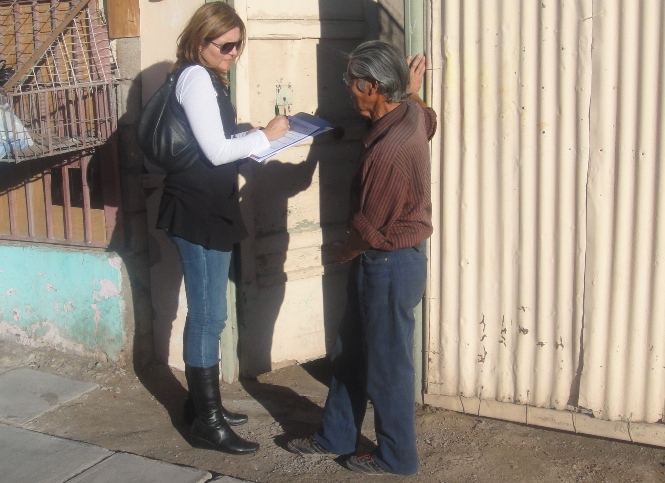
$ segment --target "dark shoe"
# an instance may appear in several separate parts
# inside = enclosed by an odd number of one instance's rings
[[[303,438],[298,438],[288,441],[287,448],[290,452],[301,455],[326,454],[331,454],[331,452],[325,449],[321,444],[317,442],[313,435]]]
[[[346,468],[354,472],[369,475],[386,475],[393,474],[378,465],[370,454],[366,454],[361,456],[350,456],[345,462]]]
[[[198,448],[211,449],[231,454],[239,455],[256,453],[261,445],[246,440],[237,435],[230,427],[227,423],[223,422],[211,426],[204,423],[201,419],[197,418],[192,425],[191,436],[191,442],[192,446]]]
[[[186,366],[185,371],[191,396],[194,404],[195,412],[197,416],[192,425],[191,432],[191,444],[195,447],[212,449],[232,454],[250,454],[259,450],[259,444],[245,440],[236,434],[225,420],[223,414],[219,385],[219,365],[206,368],[199,368]]]
[[[183,418],[184,422],[188,425],[192,424],[196,418],[196,413],[191,395],[191,393],[188,393],[188,396],[183,405]]]
[[[236,413],[229,411],[222,405],[222,414],[226,422],[231,426],[238,426],[247,423],[248,419],[248,416],[244,414]],[[186,424],[191,425],[196,418],[196,413],[191,395],[190,393],[185,401],[183,408],[183,418]]]

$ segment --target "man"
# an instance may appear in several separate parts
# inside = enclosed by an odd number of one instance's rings
[[[335,262],[351,262],[348,281],[346,310],[332,355],[333,375],[324,411],[322,427],[313,435],[289,441],[288,450],[301,455],[330,453],[344,455],[355,454],[368,399],[374,407],[377,448],[370,455],[352,455],[344,461],[347,469],[364,474],[388,474],[413,475],[419,470],[416,444],[413,353],[414,309],[423,297],[426,279],[425,241],[432,233],[431,215],[429,141],[436,131],[436,114],[423,103],[418,94],[425,69],[425,60],[421,55],[404,60],[398,49],[382,41],[371,41],[362,44],[350,54],[347,70],[343,77],[357,110],[373,122],[364,138],[360,162],[351,185],[347,239],[334,247]]]

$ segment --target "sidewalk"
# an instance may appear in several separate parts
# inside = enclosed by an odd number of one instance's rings
[[[213,479],[211,473],[194,468],[184,467],[126,453],[112,451],[89,444],[43,434],[21,428],[26,423],[99,387],[97,384],[74,381],[69,379],[24,368],[19,368],[0,374],[0,481],[16,483],[60,482],[77,483],[85,482],[106,483],[130,482],[153,483],[198,483],[209,482],[228,483],[246,481],[224,476]]]
[[[665,481],[665,449],[521,425],[418,405],[415,423],[421,470],[416,477],[367,477],[347,471],[337,458],[326,455],[303,457],[290,453],[285,447],[290,438],[310,434],[320,425],[329,379],[329,365],[325,360],[290,366],[262,375],[256,380],[221,384],[223,402],[229,410],[249,414],[249,423],[234,428],[241,437],[260,443],[262,449],[253,455],[237,456],[192,447],[188,442],[190,427],[183,421],[182,408],[187,395],[184,373],[158,364],[136,370],[110,361],[105,362],[47,348],[28,347],[0,340],[0,483],[84,482],[105,483],[180,483],[184,482],[321,483],[393,482],[426,483],[517,483],[620,482],[661,483]],[[361,452],[371,451],[374,446],[373,412],[370,404],[362,428]]]

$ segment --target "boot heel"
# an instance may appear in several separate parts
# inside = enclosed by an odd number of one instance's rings
[[[205,439],[195,436],[190,436],[190,445],[195,448],[199,449],[203,449],[218,450],[217,445]]]
[[[242,455],[256,453],[260,447],[259,443],[255,443],[245,440],[234,433],[231,435],[227,435],[226,438],[220,438],[219,441],[215,441],[193,434],[190,437],[190,443],[192,447],[200,449],[206,449],[213,450],[235,455]]]
[[[244,439],[236,434],[230,427],[224,416],[225,411],[222,405],[219,387],[219,369],[217,365],[209,368],[201,368],[186,366],[185,373],[197,416],[191,427],[190,443],[195,447],[205,448],[238,455],[255,453],[259,448],[259,444]],[[233,414],[236,424],[247,417]]]

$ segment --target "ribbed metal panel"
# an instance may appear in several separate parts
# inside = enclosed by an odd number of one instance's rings
[[[433,2],[433,11],[442,13],[441,170],[433,169],[437,226],[432,241],[429,316],[428,394],[501,401],[555,409],[587,409],[604,419],[654,422],[662,418],[664,388],[665,304],[661,303],[665,269],[657,264],[664,254],[663,195],[659,187],[665,184],[663,107],[663,28],[665,21],[662,1],[579,0],[563,2],[450,0]]]
[[[595,2],[593,40],[594,50],[591,113],[591,149],[588,191],[588,245],[585,308],[584,352],[585,358],[579,404],[592,410],[602,419],[654,422],[662,419],[665,394],[665,267],[662,262],[665,254],[665,166],[663,107],[665,103],[665,37],[665,9],[661,0],[628,1],[604,0]]]

